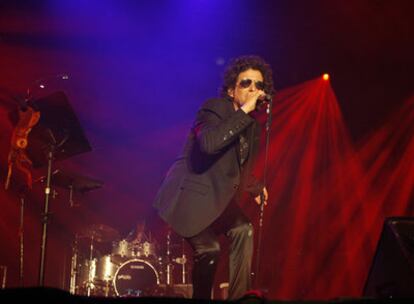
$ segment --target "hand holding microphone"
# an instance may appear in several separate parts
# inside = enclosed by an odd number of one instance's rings
[[[270,94],[266,94],[265,92],[260,90],[260,91],[255,92],[246,98],[246,102],[241,105],[241,109],[246,113],[249,113],[255,110],[260,110],[262,106],[266,103],[271,102],[272,98]]]
[[[258,99],[257,98],[256,106],[255,110],[260,110],[263,106],[264,105],[272,101],[272,96],[269,94],[263,94],[265,95],[260,95]]]

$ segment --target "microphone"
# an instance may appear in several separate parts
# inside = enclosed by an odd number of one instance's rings
[[[266,95],[262,95],[258,97],[256,104],[256,108],[257,110],[261,109],[261,108],[263,105],[272,101],[272,96],[269,94],[264,94]]]

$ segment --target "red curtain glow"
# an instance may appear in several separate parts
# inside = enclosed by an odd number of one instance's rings
[[[273,112],[273,123],[271,131],[267,180],[270,193],[270,200],[265,212],[258,287],[268,290],[270,298],[285,299],[327,299],[344,296],[361,296],[362,292],[384,219],[389,216],[412,215],[411,190],[413,186],[413,147],[412,130],[414,122],[413,99],[408,100],[404,108],[394,116],[386,126],[358,145],[352,143],[345,127],[335,95],[329,83],[321,77],[282,91],[277,95]],[[258,208],[249,200],[244,206],[255,224],[258,220]],[[256,171],[263,173],[264,150]]]

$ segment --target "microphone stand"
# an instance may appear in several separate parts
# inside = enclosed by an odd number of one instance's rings
[[[258,281],[260,265],[261,250],[262,244],[263,229],[264,207],[265,203],[265,199],[263,190],[260,195],[260,208],[259,219],[258,236],[258,240],[256,254],[255,277],[255,286],[258,287]],[[265,128],[266,134],[265,151],[265,155],[263,175],[263,184],[264,188],[266,187],[267,177],[268,156],[269,152],[268,153],[269,148],[270,138],[270,128],[272,121],[272,100],[271,98],[267,104],[266,114],[267,112],[267,118]]]
[[[50,200],[53,196],[51,185],[52,173],[52,166],[55,152],[66,143],[69,138],[68,134],[58,143],[51,129],[47,129],[50,137],[51,141],[49,145],[49,150],[47,153],[47,170],[46,183],[44,193],[45,195],[44,210],[42,214],[42,225],[41,248],[40,260],[39,275],[39,286],[44,286],[45,263],[47,240],[47,231],[50,214],[49,209],[49,204]]]

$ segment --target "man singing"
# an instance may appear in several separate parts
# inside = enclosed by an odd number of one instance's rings
[[[252,115],[258,109],[258,105],[265,96],[273,93],[272,72],[269,65],[259,56],[243,56],[233,60],[226,69],[220,98],[207,100],[199,109],[183,150],[168,172],[156,196],[154,206],[162,218],[180,235],[188,241],[194,252],[194,262],[192,275],[193,287],[193,298],[209,299],[220,252],[219,235],[224,234],[229,240],[229,299],[235,299],[240,297],[251,288],[251,263],[253,252],[253,227],[238,205],[242,192],[248,191],[259,205],[261,193],[265,204],[268,197],[267,189],[251,174],[252,163],[258,150],[260,134],[260,127]]]

